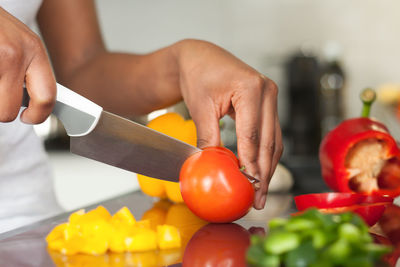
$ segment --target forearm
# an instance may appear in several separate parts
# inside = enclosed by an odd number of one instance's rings
[[[100,52],[83,64],[67,73],[63,72],[57,77],[60,82],[97,103],[107,110],[124,116],[141,115],[157,109],[171,105],[182,99],[179,87],[179,79],[177,62],[174,51],[173,45],[149,54],[143,55],[104,52]]]

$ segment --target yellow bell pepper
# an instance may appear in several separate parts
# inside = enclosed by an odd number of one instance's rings
[[[100,206],[86,213],[82,210],[72,213],[69,218],[69,222],[61,224],[53,228],[46,238],[50,250],[57,251],[65,255],[73,255],[79,253],[95,255],[103,254],[109,251],[120,253],[127,251],[134,252],[140,252],[152,250],[161,249],[178,246],[178,241],[180,238],[178,231],[172,227],[164,226],[165,229],[159,233],[151,228],[151,222],[148,218],[137,221],[127,207],[122,208],[112,216],[104,207]]]
[[[111,220],[111,224],[115,227],[125,227],[134,225],[136,221],[134,217],[127,207],[123,207],[112,216]]]
[[[130,233],[132,226],[135,225],[136,221],[134,217],[127,207],[123,207],[112,216],[111,221],[112,228],[112,233],[111,237],[109,241],[109,249],[113,252],[120,253],[125,251],[125,240],[126,236]]]
[[[198,217],[193,213],[190,210],[184,203],[179,203],[172,205],[168,211],[165,221],[165,224],[175,226],[179,231],[182,241],[182,249],[184,249],[189,241],[196,231],[208,223],[208,222]]]
[[[143,220],[143,219],[139,221],[138,220],[135,226],[140,228],[144,228],[151,229],[151,225],[149,220]]]
[[[55,241],[59,239],[63,239],[64,237],[64,230],[67,228],[68,224],[69,223],[65,223],[55,226],[52,231],[47,235],[46,240],[49,243],[53,241]]]
[[[138,227],[134,227],[133,232],[130,236],[126,237],[125,240],[126,250],[132,252],[141,252],[151,250],[156,250],[157,248],[157,237],[156,232],[152,230],[149,228]]]
[[[85,210],[83,209],[81,209],[73,213],[69,216],[69,222],[72,223],[77,223],[80,218],[85,214]]]
[[[161,225],[157,226],[157,236],[158,246],[161,250],[168,249],[177,248],[181,246],[181,238],[178,230],[176,227],[169,225]]]
[[[169,200],[161,199],[153,205],[153,207],[145,212],[142,216],[141,220],[148,220],[150,221],[151,229],[156,230],[158,225],[164,224],[167,214],[168,210],[172,204]]]
[[[108,221],[102,220],[97,220],[95,221],[86,223],[81,225],[81,232],[80,232],[85,239],[85,245],[79,251],[83,253],[96,255],[105,253],[108,249],[109,245],[109,241],[113,233],[113,229],[111,225]]]
[[[148,123],[148,127],[194,146],[196,146],[197,138],[195,123],[191,120],[186,120],[180,115],[176,113],[167,113],[154,119]],[[142,191],[149,196],[164,198],[169,197],[167,198],[176,203],[181,203],[183,200],[180,191],[179,183],[164,181],[138,174],[138,181]]]

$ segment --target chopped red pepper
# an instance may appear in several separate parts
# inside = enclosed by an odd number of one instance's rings
[[[347,193],[338,193],[333,192],[329,193],[322,193],[301,195],[295,197],[295,203],[298,210],[302,211],[308,208],[314,207],[318,208],[321,212],[328,213],[341,213],[351,211],[358,214],[370,226],[374,225],[381,217],[385,210],[385,208],[393,202],[393,198],[388,196],[370,195]]]
[[[338,193],[331,192],[327,193],[321,193],[300,195],[295,197],[295,203],[298,210],[301,211],[311,207],[322,208],[322,209],[331,208],[335,208],[354,205],[360,203],[362,196],[361,194],[347,193]]]

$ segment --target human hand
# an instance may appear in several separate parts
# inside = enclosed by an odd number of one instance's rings
[[[56,93],[56,85],[55,80],[45,48],[39,37],[20,21],[0,7],[0,122],[9,122],[14,120],[18,115],[22,101],[23,90],[24,81],[30,97],[29,106],[25,109],[21,115],[21,121],[33,124],[43,122],[51,112],[55,101]]]
[[[179,84],[183,98],[197,127],[198,147],[216,146],[220,145],[219,119],[228,114],[236,120],[236,127],[238,154],[241,166],[245,166],[245,172],[261,181],[255,195],[254,207],[261,210],[265,205],[269,181],[273,174],[283,150],[281,131],[277,113],[277,98],[278,90],[275,83],[238,59],[231,54],[219,47],[207,42],[194,40],[184,40],[176,44],[176,55],[178,59],[179,71]]]

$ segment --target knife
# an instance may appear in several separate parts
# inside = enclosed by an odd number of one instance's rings
[[[147,176],[169,181],[179,182],[179,174],[181,167],[186,159],[191,155],[202,150],[142,125],[106,111],[100,106],[67,88],[57,83],[57,92],[55,105],[52,112],[63,124],[67,134],[70,136],[70,151],[75,154],[82,156],[120,168]],[[29,102],[29,96],[25,87],[22,105],[27,107]],[[244,173],[250,181],[259,181],[254,178]]]

